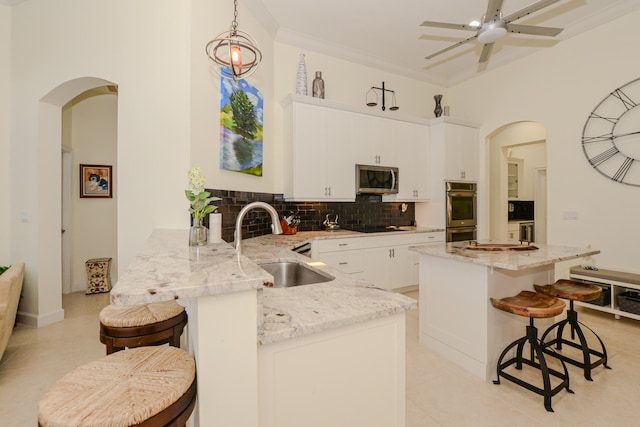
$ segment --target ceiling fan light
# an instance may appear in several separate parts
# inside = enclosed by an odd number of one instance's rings
[[[503,24],[499,23],[499,25],[488,24],[481,28],[478,34],[478,40],[484,44],[493,43],[507,35],[507,31]]]

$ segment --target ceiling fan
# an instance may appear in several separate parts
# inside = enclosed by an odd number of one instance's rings
[[[476,35],[460,41],[446,48],[427,56],[426,59],[430,59],[436,56],[476,39],[485,45],[484,46],[479,59],[479,64],[488,61],[495,42],[504,37],[508,32],[553,37],[559,34],[563,29],[558,28],[513,24],[512,22],[561,0],[541,0],[533,4],[503,18],[502,11],[502,6],[503,0],[489,0],[486,12],[482,19],[482,21],[476,24],[456,24],[428,21],[424,21],[420,26],[454,29],[471,31],[475,31]]]

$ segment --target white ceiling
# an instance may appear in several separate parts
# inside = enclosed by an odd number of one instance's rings
[[[473,32],[419,26],[424,20],[463,24],[467,24],[474,19],[480,20],[487,7],[487,0],[241,0],[250,8],[276,40],[421,80],[445,86],[450,86],[535,52],[540,49],[548,49],[568,38],[640,8],[640,0],[561,0],[514,23],[565,28],[556,38],[511,33],[496,43],[488,63],[480,65],[478,61],[483,45],[476,40],[458,47],[430,60],[424,59],[427,55],[474,35]],[[504,17],[536,2],[537,0],[504,0],[502,9]],[[251,28],[243,27],[241,13],[238,18],[240,28],[251,33]]]

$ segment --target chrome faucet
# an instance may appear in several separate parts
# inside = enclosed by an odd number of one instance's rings
[[[255,208],[263,208],[272,216],[272,230],[273,234],[282,234],[282,229],[280,223],[279,216],[274,207],[264,202],[258,201],[247,204],[243,207],[237,216],[234,236],[235,248],[239,256],[241,252],[242,229],[242,222],[247,212]]]

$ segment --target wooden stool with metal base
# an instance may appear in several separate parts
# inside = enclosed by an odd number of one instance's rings
[[[185,308],[173,300],[169,301],[130,306],[123,306],[109,305],[100,311],[100,341],[106,345],[106,354],[108,355],[128,347],[136,347],[153,345],[168,344],[175,347],[180,347],[180,337],[188,320]]]
[[[552,412],[551,398],[565,388],[570,393],[574,393],[569,387],[569,376],[565,363],[560,359],[564,373],[549,368],[538,336],[537,329],[534,325],[534,318],[548,318],[553,317],[561,313],[565,307],[564,302],[554,297],[530,291],[521,291],[518,295],[501,299],[491,298],[491,302],[494,307],[503,311],[530,318],[525,336],[508,345],[501,354],[497,363],[497,378],[493,384],[500,384],[500,376],[544,397],[544,405],[547,411]],[[513,364],[517,370],[521,370],[523,364],[539,369],[542,376],[543,389],[504,371]],[[515,356],[503,363],[504,357],[515,347],[517,347]],[[523,357],[523,348],[528,343],[530,347],[530,358]],[[551,376],[558,378],[561,382],[555,387],[551,386]]]
[[[541,339],[545,353],[549,354],[575,366],[582,368],[586,379],[592,381],[591,373],[594,368],[602,364],[606,369],[611,369],[607,364],[607,353],[604,343],[596,333],[587,326],[578,321],[578,314],[574,309],[573,301],[590,301],[599,297],[602,292],[602,288],[595,285],[569,280],[560,279],[553,284],[545,285],[533,285],[537,291],[550,296],[569,300],[570,304],[566,319],[554,324],[544,332]],[[556,350],[561,351],[563,344],[581,350],[582,354],[579,361],[564,354],[551,351],[549,347],[554,346]],[[597,339],[601,347],[601,351],[590,348],[581,326],[589,330]],[[571,340],[563,338],[564,327],[570,325]],[[546,337],[557,328],[557,333],[554,339],[546,341]],[[591,355],[596,356],[592,361]],[[576,343],[576,334],[578,338]]]
[[[196,404],[196,375],[194,358],[183,350],[169,346],[136,347],[117,352],[81,366],[72,371],[56,382],[45,394],[39,403],[38,416],[38,425],[42,427],[89,427],[135,426],[144,427],[184,427]]]

